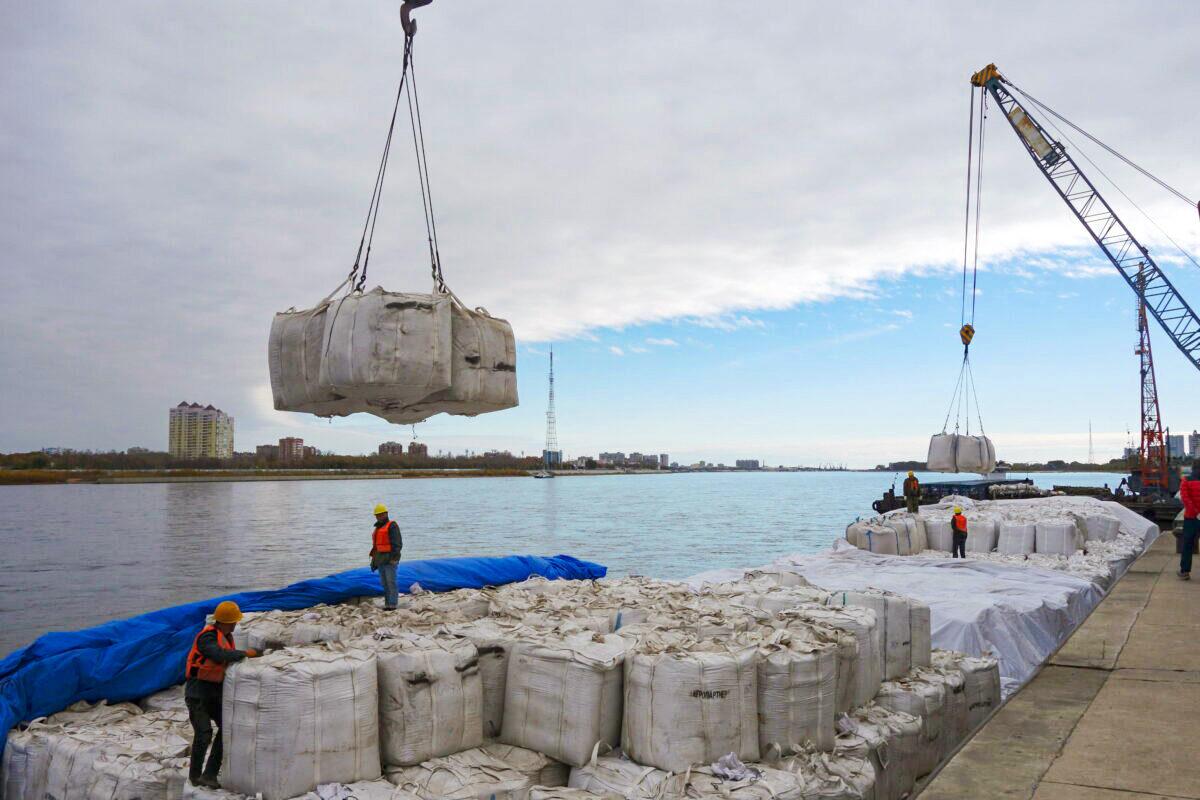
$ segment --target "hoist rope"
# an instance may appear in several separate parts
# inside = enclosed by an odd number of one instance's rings
[[[1009,81],[1008,84],[1037,107],[1061,121],[1149,179],[1193,208],[1197,207],[1197,202],[1167,183],[1088,132],[1072,122],[1059,113],[1025,91]]]
[[[987,91],[980,91],[979,140],[978,155],[976,159],[977,170],[976,185],[975,218],[975,234],[972,276],[971,309],[971,325],[975,320],[975,310],[977,291],[977,282],[980,228],[982,193],[984,148],[985,142],[987,99]]]
[[[962,290],[960,308],[960,327],[966,323],[965,311],[966,289],[968,259],[970,235],[970,219],[973,157],[974,151],[974,127],[975,87],[970,85],[968,157],[966,176],[966,194],[964,228],[964,241],[962,271]]]
[[[417,160],[419,182],[421,189],[431,263],[432,276],[437,290],[445,292],[446,288],[441,266],[431,185],[428,172],[427,153],[424,138],[415,65],[410,58],[410,69],[411,77],[409,84],[408,101],[415,153]]]
[[[1066,142],[1104,178],[1110,186],[1122,196],[1149,222],[1189,261],[1200,270],[1200,263],[1181,245],[1146,211],[1127,193],[1080,147],[1051,119],[1048,123],[1058,135],[1060,139]],[[1022,91],[1018,89],[1021,94],[1032,102],[1036,102]]]

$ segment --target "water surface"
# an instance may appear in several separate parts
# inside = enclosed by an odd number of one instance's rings
[[[367,564],[374,504],[385,502],[404,530],[404,559],[458,556],[565,553],[607,565],[612,575],[641,574],[674,579],[717,567],[761,565],[783,554],[824,549],[891,484],[891,473],[719,473],[566,477],[550,480],[491,478],[28,486],[0,486],[0,655],[22,646],[46,631],[75,629],[171,605],[254,588],[270,588]],[[1118,484],[1119,474],[1033,474],[1038,486]]]

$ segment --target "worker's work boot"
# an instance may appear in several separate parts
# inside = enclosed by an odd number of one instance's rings
[[[1190,580],[1190,572],[1184,572],[1180,571],[1177,576],[1182,580]]]
[[[219,790],[221,787],[218,780],[215,776],[203,775],[197,780],[193,782],[196,785],[215,790]]]

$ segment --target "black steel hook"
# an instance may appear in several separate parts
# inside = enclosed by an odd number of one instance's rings
[[[428,5],[434,0],[405,0],[402,5],[400,11],[402,26],[407,37],[415,36],[417,28],[416,21],[411,18],[411,10]]]

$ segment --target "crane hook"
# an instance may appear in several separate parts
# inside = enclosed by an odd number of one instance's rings
[[[410,18],[411,10],[428,5],[434,0],[405,0],[402,4],[400,11],[402,26],[407,37],[414,37],[417,29],[416,21]]]

